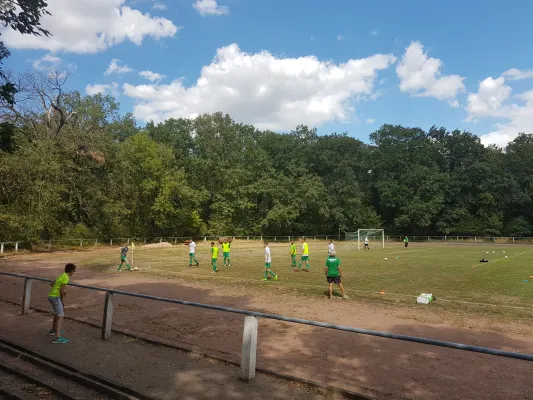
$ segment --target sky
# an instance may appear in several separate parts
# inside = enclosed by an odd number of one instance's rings
[[[530,20],[533,13],[533,0],[446,0],[268,0],[48,0],[51,15],[42,18],[42,25],[52,33],[52,37],[33,37],[2,27],[1,38],[12,53],[4,68],[15,71],[56,69],[70,72],[67,88],[91,95],[98,93],[113,94],[120,104],[122,113],[132,112],[139,124],[220,111],[230,114],[236,121],[253,124],[256,128],[287,132],[302,124],[317,128],[320,134],[347,132],[351,136],[367,141],[370,133],[387,123],[427,129],[434,126],[471,131],[479,135],[483,143],[504,146],[520,132],[533,133],[533,25]]]

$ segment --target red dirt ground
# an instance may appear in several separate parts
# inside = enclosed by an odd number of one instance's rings
[[[423,345],[260,319],[258,346],[258,366],[382,399],[400,398],[411,399],[533,399],[532,379],[533,363]],[[237,287],[232,289],[211,284],[191,284],[169,280],[151,279],[131,274],[112,275],[81,271],[74,276],[73,282],[186,300],[259,311],[352,326],[528,353],[533,353],[533,331],[530,327],[514,324],[508,327],[495,324],[488,320],[433,313],[421,308],[416,310],[354,301],[330,301],[324,298],[296,296],[280,293],[253,293],[251,289]],[[241,352],[243,316],[120,296],[115,297],[114,326],[148,334],[153,338],[199,346],[208,354],[222,355],[230,360],[238,360]],[[103,309],[103,294],[76,288],[68,288],[67,315],[101,324]],[[61,272],[61,264],[46,262],[30,263],[3,261],[0,270],[53,278]],[[1,277],[0,298],[20,302],[22,291],[22,279]],[[48,307],[46,296],[48,284],[38,282],[33,289],[32,306]],[[76,332],[71,333],[69,347],[77,347]],[[23,329],[32,329],[28,323]],[[72,324],[67,321],[67,331]]]

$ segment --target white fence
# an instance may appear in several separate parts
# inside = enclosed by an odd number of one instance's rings
[[[7,252],[17,252],[21,250],[44,251],[50,251],[62,249],[70,249],[113,246],[121,246],[125,244],[129,244],[133,242],[137,244],[150,244],[166,242],[174,244],[182,243],[187,240],[191,239],[191,236],[172,236],[170,237],[136,237],[114,238],[88,238],[72,239],[50,240],[41,240],[33,242],[22,240],[0,240],[0,254]],[[429,242],[454,243],[485,243],[508,244],[533,244],[533,237],[497,237],[475,236],[434,236],[408,235],[409,242]],[[231,237],[235,240],[253,241],[288,242],[299,239],[303,236],[298,235],[292,236],[270,236],[254,235],[244,236],[219,235],[215,236],[193,236],[192,238],[197,241],[206,241],[217,240],[221,237]],[[322,240],[346,241],[346,239],[344,235],[311,235],[305,236],[309,241]],[[402,235],[385,235],[385,243],[399,242],[403,241],[406,236]]]

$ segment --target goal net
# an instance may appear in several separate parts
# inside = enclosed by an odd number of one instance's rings
[[[384,230],[382,229],[360,229],[356,232],[346,232],[345,237],[346,242],[356,242],[358,250],[359,250],[364,246],[365,238],[368,240],[370,247],[379,247],[384,248],[385,241]]]

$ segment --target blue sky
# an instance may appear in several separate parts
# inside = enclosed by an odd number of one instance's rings
[[[301,123],[318,127],[321,133],[346,131],[352,136],[367,140],[370,133],[385,123],[428,128],[432,125],[469,130],[485,137],[483,142],[503,145],[520,131],[533,132],[533,58],[531,49],[533,1],[512,0],[503,3],[495,0],[439,1],[273,0],[267,2],[256,0],[76,0],[48,0],[53,16],[42,22],[54,35],[53,40],[28,38],[3,30],[2,38],[13,53],[4,66],[15,71],[51,67],[72,71],[67,86],[85,93],[107,92],[116,95],[123,112],[133,111],[140,124],[151,117],[160,120],[172,116],[187,116],[220,110],[259,127],[285,131]],[[138,74],[149,70],[165,77],[149,81]],[[116,66],[129,67],[105,73],[114,58]],[[367,59],[363,66],[343,64],[358,59]],[[204,78],[200,86],[196,80]]]

